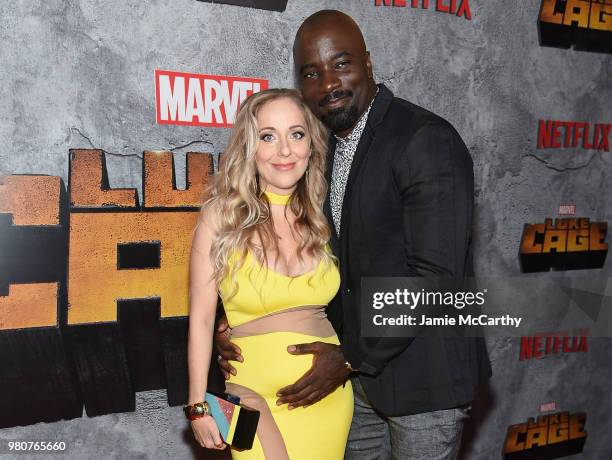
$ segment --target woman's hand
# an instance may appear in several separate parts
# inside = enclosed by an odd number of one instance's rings
[[[212,416],[206,415],[190,422],[197,442],[204,448],[221,450],[225,448],[225,444],[222,439],[217,426]]]

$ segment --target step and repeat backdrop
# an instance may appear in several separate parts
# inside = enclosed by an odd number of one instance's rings
[[[196,445],[180,408],[186,399],[187,270],[190,241],[205,186],[214,172],[241,101],[266,87],[293,87],[292,45],[297,28],[306,17],[320,9],[338,9],[352,16],[362,29],[373,64],[375,79],[400,96],[443,116],[455,126],[472,154],[476,182],[475,265],[478,276],[593,277],[604,280],[598,292],[583,292],[583,303],[595,305],[612,292],[608,226],[612,216],[612,0],[535,0],[512,2],[497,0],[202,0],[108,0],[20,0],[0,4],[0,100],[0,333],[0,454],[15,455],[29,442],[67,458],[101,457],[124,458],[228,458],[227,452],[213,455]],[[612,338],[590,336],[586,330],[544,330],[533,336],[488,339],[494,374],[474,404],[465,432],[461,456],[466,459],[611,458]]]

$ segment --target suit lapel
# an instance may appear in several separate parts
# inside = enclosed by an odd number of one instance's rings
[[[326,162],[326,169],[325,174],[328,187],[328,194],[327,192],[323,208],[324,213],[327,218],[331,231],[330,245],[333,253],[337,256],[339,256],[339,243],[334,224],[331,209],[330,197],[331,189],[331,184],[333,167],[336,144],[336,140],[333,134],[330,133],[328,144],[328,152]]]
[[[382,84],[381,84],[377,95],[370,110],[367,121],[360,139],[351,165],[343,199],[341,219],[341,229],[339,238],[342,243],[342,248],[347,242],[346,236],[347,236],[350,213],[350,207],[349,205],[355,182],[366,155],[369,153],[370,147],[375,136],[375,129],[382,121],[386,113],[393,98],[393,94]]]

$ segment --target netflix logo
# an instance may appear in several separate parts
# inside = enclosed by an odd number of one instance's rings
[[[472,17],[468,0],[432,0],[430,3],[430,0],[375,0],[375,7],[385,6],[388,7],[392,6],[397,7],[404,7],[409,6],[412,8],[428,9],[433,6],[437,12],[450,14],[470,20]]]
[[[520,361],[536,358],[540,358],[547,355],[565,353],[571,353],[588,352],[587,336],[585,331],[580,331],[579,335],[571,336],[566,332],[558,332],[541,334],[533,336],[525,336],[521,337],[519,357]]]
[[[156,105],[156,118],[158,124],[184,125],[216,127],[231,127],[241,103],[250,95],[268,88],[268,81],[263,79],[186,73],[161,70],[155,70]]]
[[[549,120],[539,120],[537,143],[537,149],[579,148],[586,150],[597,150],[609,152],[610,150],[609,138],[612,130],[612,124]]]

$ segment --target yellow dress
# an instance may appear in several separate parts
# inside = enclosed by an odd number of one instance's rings
[[[244,362],[231,362],[238,372],[226,383],[226,392],[239,395],[243,404],[253,406],[261,412],[256,439],[252,449],[243,451],[232,450],[232,458],[240,460],[288,458],[292,460],[309,459],[339,460],[343,458],[353,412],[353,396],[350,381],[310,407],[288,410],[287,404],[276,406],[278,390],[297,381],[312,366],[312,355],[292,355],[287,352],[288,345],[319,341],[340,344],[324,313],[324,308],[335,295],[339,287],[339,272],[333,263],[326,264],[321,261],[313,271],[294,277],[285,276],[259,264],[254,256],[248,252],[243,264],[236,273],[235,284],[227,278],[220,283],[220,291],[228,321],[235,332],[248,327],[252,321],[265,320],[264,330],[232,338],[232,342],[240,347]],[[286,204],[288,197],[265,192],[271,204]],[[314,330],[327,331],[324,338],[313,334],[309,325],[315,324]],[[236,259],[230,259],[230,263],[236,263]]]

